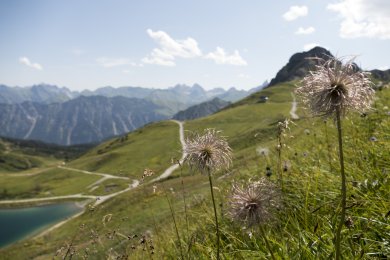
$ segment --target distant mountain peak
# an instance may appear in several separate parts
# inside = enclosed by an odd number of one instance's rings
[[[203,88],[200,84],[196,83],[194,83],[192,87],[193,88],[202,88],[203,90]]]
[[[330,58],[334,57],[331,52],[326,49],[322,47],[317,46],[308,51],[297,53],[291,56],[288,62],[276,75],[269,83],[268,88],[279,83],[293,80],[304,77],[308,72],[311,69],[317,64],[316,60],[311,58],[320,58],[326,60]]]

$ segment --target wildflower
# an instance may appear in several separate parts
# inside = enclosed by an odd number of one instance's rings
[[[371,102],[375,91],[371,87],[372,83],[368,77],[369,73],[356,70],[357,68],[352,59],[343,64],[341,60],[332,57],[327,60],[319,59],[320,64],[316,66],[316,70],[307,75],[302,81],[302,85],[296,91],[302,98],[304,103],[306,103],[314,115],[329,117],[338,111],[343,116],[347,110],[355,110],[361,112],[370,108]]]
[[[288,119],[284,119],[286,120],[280,121],[277,123],[278,132],[278,136],[284,135],[284,134],[286,130],[290,130],[289,124],[293,122],[292,121]]]
[[[352,228],[353,228],[354,224],[354,223],[353,219],[349,216],[345,221],[345,223],[344,223],[349,229]]]
[[[318,59],[319,63],[316,67],[316,70],[307,75],[302,81],[302,85],[296,91],[302,97],[303,101],[311,110],[314,115],[327,117],[334,116],[337,127],[338,135],[341,182],[341,210],[339,223],[335,233],[335,260],[340,259],[341,253],[341,231],[345,220],[346,210],[346,195],[347,191],[342,142],[342,137],[341,118],[349,110],[354,110],[359,112],[363,112],[370,108],[374,93],[372,86],[373,84],[368,77],[369,73],[360,71],[354,63],[352,59],[345,63],[333,57],[329,57],[327,61],[323,59]]]
[[[232,162],[232,150],[229,146],[225,138],[219,135],[221,131],[217,131],[214,129],[206,129],[204,135],[195,134],[193,138],[187,138],[184,150],[186,155],[185,160],[191,167],[195,166],[197,168],[202,172],[206,170],[217,170],[223,168],[228,169]]]
[[[377,138],[373,136],[371,138],[370,136],[370,141],[375,142],[377,141]]]
[[[232,194],[229,201],[230,208],[229,210],[229,214],[233,220],[251,226],[258,224],[262,224],[272,219],[273,215],[273,210],[279,206],[279,192],[276,190],[275,185],[263,178],[256,182],[253,182],[244,187],[234,184],[232,190]]]
[[[216,229],[217,243],[217,259],[220,259],[219,253],[220,249],[220,240],[219,229],[216,205],[214,195],[211,171],[223,168],[228,169],[232,161],[232,150],[229,146],[225,138],[219,135],[221,133],[213,129],[206,129],[204,135],[195,134],[192,138],[187,139],[184,148],[184,152],[186,155],[184,160],[192,167],[194,166],[202,172],[207,172],[209,179],[210,191],[213,204],[214,213]]]
[[[269,154],[269,149],[267,148],[261,147],[257,147],[256,150],[257,154],[263,156],[268,156]]]
[[[283,171],[286,172],[291,168],[291,163],[288,161],[284,161]]]
[[[147,177],[151,177],[150,176],[154,175],[154,171],[150,169],[146,168],[146,170],[145,168],[142,176],[142,180],[143,180]]]

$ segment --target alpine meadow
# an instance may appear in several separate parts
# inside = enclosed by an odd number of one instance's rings
[[[302,1],[291,7],[278,1],[269,5],[269,12],[276,12],[275,20],[259,12],[260,4],[234,4],[227,0],[226,6],[202,3],[185,5],[169,0],[166,7],[160,3],[117,3],[123,10],[97,0],[90,14],[87,3],[56,3],[39,0],[36,4],[18,1],[0,5],[19,16],[34,17],[40,21],[34,32],[51,32],[57,44],[68,44],[49,24],[52,20],[71,40],[73,36],[82,44],[61,58],[65,65],[56,64],[51,47],[34,51],[40,40],[23,49],[31,59],[21,55],[19,63],[28,73],[14,72],[12,62],[6,73],[0,75],[0,131],[0,260],[34,259],[285,259],[390,259],[390,68],[381,66],[376,51],[390,39],[390,4],[360,0],[338,0],[315,4]],[[14,26],[15,32],[0,25],[0,31],[11,37],[0,49],[6,59],[18,45],[19,33],[28,31],[9,14],[0,20]],[[301,51],[293,51],[275,67],[273,57],[279,51],[285,54],[282,45],[296,44],[295,37],[313,37],[327,45],[310,44]],[[252,40],[272,54],[262,60],[256,87],[246,88],[229,87],[239,85],[254,86],[255,73],[249,68],[261,59],[253,51]],[[41,77],[60,84],[105,85],[106,79],[121,87],[70,89],[38,82]],[[310,19],[321,11],[339,14],[328,26]],[[144,42],[134,33],[140,28],[156,43],[157,48]],[[182,35],[176,40],[162,30],[146,29],[157,25]],[[303,20],[305,25],[286,37],[289,26]],[[238,37],[214,29],[222,24],[222,20]],[[378,48],[357,56],[355,50],[371,44]],[[334,28],[337,21],[340,29],[326,42],[327,28]],[[121,41],[127,42],[128,58],[118,58],[123,50]],[[135,36],[130,39],[121,34],[126,26]],[[254,35],[264,31],[260,42],[255,36],[245,37],[250,29]],[[222,45],[214,51],[207,51],[212,41]],[[80,59],[78,65],[67,63],[72,55]],[[255,12],[270,20],[270,25],[254,16]],[[181,25],[194,34],[199,41],[187,36]],[[271,67],[274,71],[269,81],[263,76]],[[221,11],[213,21],[210,16],[211,9]],[[380,56],[388,63],[390,58],[385,50]],[[34,81],[32,87],[16,87],[11,84],[22,85]],[[148,54],[139,57],[146,46],[151,47]],[[96,49],[85,47],[93,38]],[[197,15],[204,14],[204,21],[192,20]],[[107,51],[107,56],[97,55],[97,49]],[[201,83],[192,83],[192,76],[201,79]],[[47,13],[54,9],[59,20]],[[233,50],[244,39],[247,44]],[[278,34],[268,29],[273,23]],[[256,21],[258,27],[244,27]],[[173,82],[187,81],[167,88]],[[236,24],[245,30],[234,30]],[[154,88],[138,87],[150,84]],[[40,56],[42,64],[35,61]]]

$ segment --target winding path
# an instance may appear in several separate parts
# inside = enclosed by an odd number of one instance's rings
[[[151,183],[159,181],[168,177],[178,168],[179,168],[180,164],[182,164],[186,155],[184,151],[185,146],[184,131],[183,122],[182,122],[175,120],[171,120],[179,125],[179,130],[180,140],[182,147],[182,156],[178,163],[175,164],[166,169],[161,175],[151,180],[149,183]]]
[[[134,189],[140,185],[140,182],[137,180],[133,180],[133,183],[129,185],[126,189],[107,195],[103,196],[99,196],[79,194],[68,195],[39,198],[23,199],[17,200],[4,200],[0,201],[0,205],[2,204],[23,203],[27,203],[49,201],[63,199],[85,199],[94,200],[95,202],[92,206],[96,206],[103,203],[108,200],[118,195],[128,191]],[[171,166],[167,169],[158,177],[150,181],[149,183],[155,182],[166,178],[172,174],[179,166],[183,162],[186,155],[184,152],[185,143],[183,122],[171,120],[179,125],[179,132],[180,140],[182,147],[182,156],[180,160],[177,164]],[[86,187],[90,191],[97,187],[97,185],[108,179],[118,179],[129,180],[129,177],[124,177],[116,176],[104,173],[92,172],[61,166],[56,166],[59,168],[74,171],[80,172],[84,174],[89,174],[102,176],[102,178]],[[35,237],[40,237],[54,230],[63,225],[69,221],[78,217],[85,212],[85,208],[81,212],[54,225],[40,233]]]
[[[102,176],[102,178],[93,183],[86,187],[91,189],[88,191],[92,191],[96,186],[97,185],[103,182],[108,179],[118,179],[129,180],[129,178],[128,177],[124,177],[116,176],[104,173],[94,172],[72,168],[62,166],[58,166],[58,168],[59,168],[72,171],[80,172],[85,174],[96,175]]]
[[[291,95],[293,99],[292,104],[291,111],[290,109],[290,114],[292,119],[299,119],[299,117],[296,113],[297,109],[297,103],[295,95],[291,92]]]
[[[56,196],[39,198],[35,198],[12,200],[0,200],[0,204],[27,203],[49,201],[67,199],[91,199],[95,200],[94,206],[98,205],[106,201],[111,198],[135,188],[139,186],[140,182],[137,180],[133,180],[133,183],[129,185],[126,189],[107,195],[100,196],[80,194],[65,195],[61,196]],[[67,167],[61,166],[57,166],[58,168],[73,171],[80,172],[84,174],[97,175],[102,176],[102,178],[91,184],[86,187],[90,191],[94,189],[97,185],[108,179],[114,179],[131,180],[127,177],[124,177],[111,175],[106,173],[93,172]],[[179,163],[171,166],[164,171],[161,175],[154,179],[149,182],[150,183],[159,181],[168,177],[179,167]],[[185,157],[184,148],[185,147],[184,132],[183,122],[171,120],[179,125],[179,134],[183,152],[182,156],[179,162],[182,163]],[[26,174],[22,176],[34,175],[32,174]]]

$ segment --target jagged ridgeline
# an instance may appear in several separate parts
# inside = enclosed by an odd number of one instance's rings
[[[220,88],[205,90],[196,83],[192,86],[180,85],[166,89],[151,89],[136,87],[123,87],[117,88],[105,87],[92,91],[86,90],[81,92],[71,91],[67,88],[41,84],[25,88],[0,85],[0,135],[13,138],[36,140],[64,145],[70,145],[97,142],[132,131],[149,123],[170,118],[178,112],[194,105],[216,98],[229,102],[238,100],[252,93],[255,89],[248,91],[231,88],[227,90]]]
[[[337,222],[335,214],[339,209],[339,192],[338,157],[336,129],[332,120],[314,119],[295,101],[294,91],[300,79],[297,73],[305,70],[306,59],[293,61],[305,65],[289,67],[286,79],[229,105],[216,113],[184,122],[184,132],[188,137],[193,132],[203,133],[206,128],[220,129],[233,150],[233,166],[228,170],[217,171],[213,174],[214,188],[221,234],[221,255],[228,259],[270,259],[269,251],[261,233],[265,234],[276,259],[315,259],[332,258],[334,227]],[[20,190],[8,193],[7,198],[22,198],[46,197],[48,193],[65,195],[80,194],[102,198],[111,194],[116,194],[101,204],[94,206],[97,199],[93,201],[83,214],[52,231],[37,238],[24,240],[0,251],[1,257],[18,259],[31,258],[43,259],[62,258],[71,252],[73,257],[96,259],[114,258],[143,259],[177,259],[181,251],[193,259],[215,258],[216,247],[214,214],[211,208],[210,189],[207,176],[192,171],[184,164],[165,179],[151,182],[155,177],[160,175],[182,156],[178,122],[164,121],[149,124],[127,134],[104,141],[81,156],[66,163],[58,174],[53,168],[46,176],[65,175],[71,184],[65,187],[55,186],[49,177],[39,179],[42,189],[37,191]],[[343,122],[345,158],[348,177],[348,221],[344,227],[343,254],[347,259],[370,257],[386,259],[390,251],[388,244],[389,189],[390,113],[390,82],[380,73],[380,78],[373,72],[374,81],[381,88],[376,88],[376,99],[372,110],[364,114],[350,114]],[[254,182],[264,176],[271,184],[266,190],[278,185],[278,171],[283,173],[284,182],[282,200],[275,211],[268,211],[261,230],[256,226],[248,228],[243,224],[234,223],[229,214],[229,201],[233,183],[240,187],[242,183]],[[280,123],[294,114],[298,116],[280,132]],[[111,175],[104,179],[92,178],[90,173],[103,173]],[[134,180],[141,181],[138,187],[129,189]],[[9,188],[18,186],[8,177]],[[306,57],[310,51],[302,54],[297,57]],[[19,177],[18,183],[25,177]],[[245,201],[245,190],[242,196]]]

